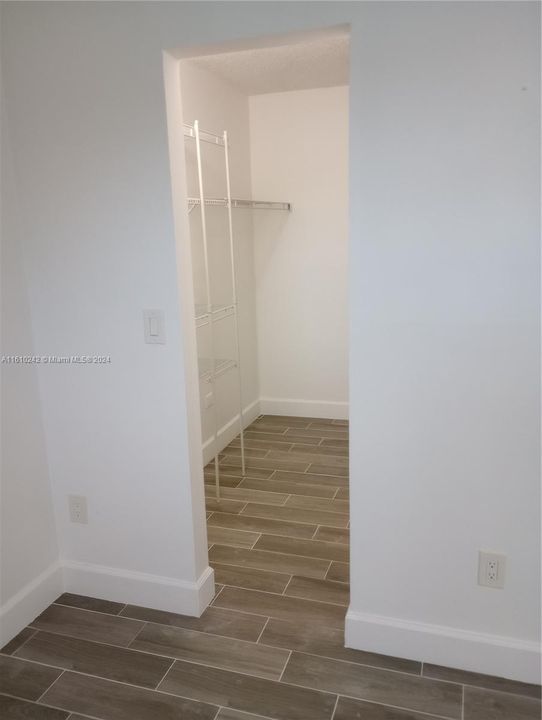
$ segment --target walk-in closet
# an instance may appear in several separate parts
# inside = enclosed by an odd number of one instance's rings
[[[189,228],[197,354],[209,563],[214,570],[217,593],[212,606],[231,610],[242,604],[249,613],[287,617],[293,597],[309,618],[320,618],[342,644],[341,629],[348,598],[348,335],[347,331],[348,33],[342,27],[279,44],[198,55],[179,62],[186,179],[186,214]],[[282,596],[283,609],[276,610],[276,595]]]

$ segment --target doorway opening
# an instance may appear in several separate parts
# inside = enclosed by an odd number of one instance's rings
[[[285,613],[296,610],[337,631],[343,647],[342,628],[349,596],[348,351],[348,114],[349,28],[337,27],[296,37],[273,39],[238,48],[211,48],[178,59],[185,204],[183,211],[189,246],[187,250],[192,295],[192,352],[197,369],[198,401],[189,420],[201,432],[198,461],[203,469],[209,565],[214,569],[217,591],[212,606],[231,610],[244,605],[248,612],[266,615],[267,593],[285,598]]]

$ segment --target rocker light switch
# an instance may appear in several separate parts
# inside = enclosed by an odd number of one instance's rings
[[[155,344],[165,344],[165,331],[164,314],[162,310],[156,309],[143,310],[144,320],[144,335],[146,343]]]

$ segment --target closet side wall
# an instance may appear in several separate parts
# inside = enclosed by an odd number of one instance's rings
[[[255,215],[255,260],[261,402],[262,412],[282,414],[342,418],[348,417],[348,304],[347,291],[348,195],[348,87],[334,87],[254,96],[250,97],[250,121],[253,198],[292,202],[292,214],[265,212]]]
[[[180,63],[181,96],[184,122],[191,124],[198,120],[201,128],[219,134],[228,130],[231,190],[233,197],[249,198],[251,194],[251,177],[248,98],[212,73],[197,66],[188,59]],[[246,424],[259,414],[259,398],[257,356],[252,212],[244,210],[233,210],[233,217],[236,258],[243,408]],[[210,257],[213,303],[229,299],[231,293],[226,209],[209,207],[206,211]],[[217,378],[216,397],[221,445],[226,445],[239,431],[237,420],[239,407],[237,373],[232,370]],[[224,149],[202,142],[204,192],[207,197],[226,197]],[[205,283],[201,242],[199,207],[190,214],[196,302],[204,302]],[[210,390],[209,383],[202,382],[200,386],[203,440],[205,461],[210,460],[212,455],[211,439],[213,431],[213,408],[204,408],[204,397]],[[215,325],[216,356],[230,356],[234,335],[233,319],[229,318]],[[194,140],[186,140],[188,193],[198,197],[196,156]],[[198,341],[200,348],[208,343],[208,328],[198,330]]]

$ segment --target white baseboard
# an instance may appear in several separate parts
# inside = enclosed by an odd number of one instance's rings
[[[346,647],[421,661],[531,683],[540,683],[541,664],[540,647],[537,643],[483,633],[461,630],[449,627],[406,621],[401,619],[356,612],[349,610],[346,617],[345,639]]]
[[[332,419],[348,419],[349,407],[348,402],[315,401],[311,400],[278,398],[262,397],[260,400],[260,411],[262,414],[283,415]]]
[[[24,587],[4,604],[0,609],[0,648],[8,642],[50,605],[63,591],[62,565],[57,560],[38,576]]]
[[[217,432],[219,452],[229,444],[239,433],[239,412]],[[251,424],[260,414],[260,403],[257,399],[243,409],[243,429]],[[208,464],[214,456],[213,439],[210,438],[202,444],[204,466]]]
[[[198,580],[192,583],[174,578],[159,576],[116,568],[66,560],[63,566],[64,582],[64,591],[85,595],[172,612],[199,617],[214,596],[214,570],[208,566]]]

